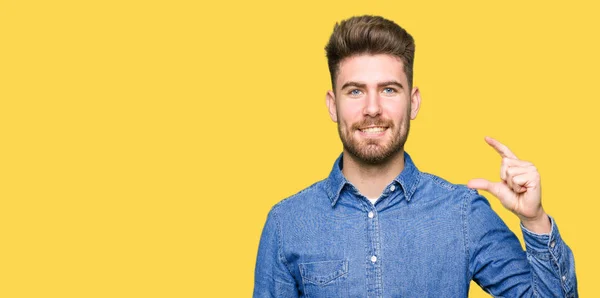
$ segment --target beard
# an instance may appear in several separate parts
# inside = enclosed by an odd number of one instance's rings
[[[338,132],[345,151],[362,163],[373,165],[378,165],[387,162],[390,158],[403,151],[405,142],[406,142],[410,128],[410,121],[407,117],[400,127],[395,127],[392,121],[386,120],[379,118],[369,118],[362,121],[351,126],[350,130],[342,130],[340,123],[338,121]],[[381,139],[365,139],[361,140],[356,138],[354,132],[361,127],[372,126],[385,126],[392,134],[392,139],[384,143]]]

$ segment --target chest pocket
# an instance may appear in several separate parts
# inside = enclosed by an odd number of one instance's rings
[[[307,297],[347,297],[348,289],[347,281],[348,269],[348,261],[344,260],[338,260],[334,261],[326,261],[306,263],[300,263],[299,268],[302,278],[306,298]]]

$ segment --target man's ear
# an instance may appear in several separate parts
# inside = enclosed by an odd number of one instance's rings
[[[337,111],[335,99],[335,95],[332,90],[328,90],[326,96],[326,104],[332,121],[337,123],[338,119],[337,118]]]
[[[411,104],[410,119],[413,120],[415,119],[417,115],[420,108],[421,100],[420,92],[418,87],[414,87],[412,88],[411,97]]]

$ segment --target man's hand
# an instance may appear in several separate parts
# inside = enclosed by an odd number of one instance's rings
[[[488,191],[499,199],[503,206],[517,215],[520,219],[524,227],[535,233],[542,234],[550,233],[551,229],[551,223],[541,204],[541,193],[540,176],[536,168],[532,163],[520,160],[504,145],[498,141],[490,137],[486,137],[485,141],[501,155],[502,161],[500,172],[501,182],[491,182],[485,179],[474,179],[468,182],[468,187],[476,189]]]

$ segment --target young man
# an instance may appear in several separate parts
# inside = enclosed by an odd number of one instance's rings
[[[480,179],[470,180],[468,187],[452,184],[431,174],[420,172],[404,149],[411,121],[417,116],[421,100],[418,88],[411,85],[415,41],[406,31],[391,21],[379,17],[363,16],[350,18],[336,25],[326,49],[333,90],[327,92],[326,100],[331,119],[338,124],[338,130],[343,146],[343,153],[335,162],[329,177],[278,203],[269,214],[262,235],[256,264],[254,297],[467,297],[471,279],[492,295],[506,297],[577,297],[577,289],[572,252],[562,240],[554,220],[545,213],[542,206],[539,174],[533,164],[518,159],[506,146],[491,138],[485,140],[503,157],[500,182],[495,183]],[[503,205],[520,217],[526,247],[523,251],[517,238],[490,207],[488,201],[471,188],[486,190],[498,197]]]

